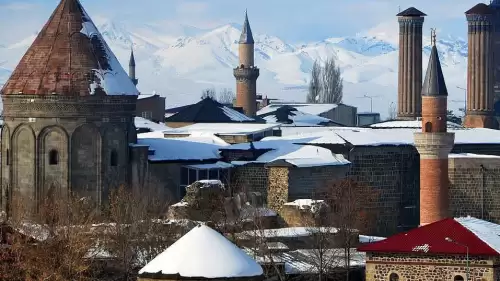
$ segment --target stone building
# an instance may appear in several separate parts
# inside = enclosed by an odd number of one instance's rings
[[[454,133],[447,133],[447,90],[439,59],[437,48],[435,45],[435,34],[433,34],[433,44],[425,79],[422,90],[422,132],[415,133],[415,144],[420,156],[420,225],[431,223],[448,217],[449,204],[448,191],[448,155],[453,148],[454,140]]]
[[[187,280],[202,281],[200,280],[233,281],[258,281],[264,279],[262,267],[248,255],[220,234],[207,226],[203,225],[196,227],[182,237],[150,262],[139,271],[139,281],[151,281],[156,280],[160,281]]]
[[[247,14],[245,11],[245,19],[241,36],[239,42],[239,65],[234,69],[233,73],[236,80],[236,107],[241,107],[246,115],[252,117],[256,115],[257,109],[257,93],[256,82],[260,73],[258,68],[254,64],[254,41]]]
[[[2,89],[3,111],[4,121],[1,138],[1,209],[11,211],[13,200],[21,199],[29,202],[28,208],[36,209],[48,194],[67,194],[71,191],[81,196],[91,197],[98,203],[106,202],[110,188],[122,185],[129,185],[140,180],[133,177],[132,167],[144,166],[147,161],[147,149],[142,157],[130,158],[141,151],[128,146],[137,142],[134,120],[138,91],[102,37],[78,0],[62,0],[57,7]]]
[[[449,218],[436,222],[402,233],[393,236],[381,241],[360,246],[358,250],[366,253],[366,281],[434,280],[441,280],[462,281],[466,280],[497,281],[500,277],[500,252],[499,243],[500,225],[469,217],[463,218]]]
[[[497,128],[496,120],[494,118],[494,77],[495,63],[493,55],[494,51],[494,11],[487,4],[479,3],[465,13],[467,18],[468,26],[468,43],[469,47],[468,56],[467,87],[467,107],[465,119],[465,127],[472,127]]]
[[[165,97],[161,97],[160,95],[156,94],[140,94],[137,99],[136,112],[136,116],[144,118],[157,123],[163,123],[165,120]]]
[[[421,116],[421,98],[420,94],[422,85],[422,31],[424,20],[426,14],[413,7],[411,7],[397,14],[399,25],[399,59],[398,82],[398,110],[397,117],[400,119],[414,119]]]

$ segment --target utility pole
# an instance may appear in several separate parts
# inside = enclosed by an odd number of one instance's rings
[[[380,96],[369,96],[365,94],[364,96],[360,97],[357,98],[369,98],[370,100],[370,112],[373,113],[373,98],[378,97]]]

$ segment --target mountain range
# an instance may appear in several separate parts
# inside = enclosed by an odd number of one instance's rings
[[[291,44],[275,36],[262,34],[254,30],[256,45],[255,53],[256,65],[262,70],[258,82],[258,92],[270,98],[276,98],[289,101],[305,101],[310,69],[316,58],[321,60],[334,56],[341,69],[344,81],[344,103],[357,106],[359,111],[369,111],[380,112],[383,117],[388,115],[389,110],[397,101],[397,74],[398,68],[397,23],[371,29],[353,36],[339,38],[333,37],[317,42],[306,42],[298,44]],[[241,24],[227,24],[214,29],[204,29],[183,25],[163,25],[143,24],[139,26],[128,26],[125,22],[107,20],[99,23],[98,28],[126,70],[131,49],[133,45],[137,67],[138,89],[145,94],[155,92],[166,97],[167,108],[198,101],[202,90],[206,88],[235,88],[235,81],[231,71],[238,63],[238,41],[241,31]],[[466,87],[467,49],[467,41],[450,35],[438,38],[437,44],[449,92],[449,107],[455,111],[465,104],[465,91],[456,87]],[[37,34],[31,34],[21,41],[6,45],[0,45],[0,87],[6,80]],[[424,74],[430,52],[430,38],[424,36]]]

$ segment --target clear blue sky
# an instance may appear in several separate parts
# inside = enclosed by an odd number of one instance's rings
[[[465,37],[466,33],[464,12],[478,2],[471,0],[308,0],[185,0],[80,0],[92,17],[126,21],[131,23],[170,22],[209,28],[228,23],[242,23],[245,8],[247,8],[254,32],[275,35],[291,43],[320,40],[330,37],[352,35],[369,29],[378,24],[394,21],[399,8],[404,9],[410,6],[415,6],[429,15],[426,22],[426,28],[437,27],[442,33]],[[59,0],[0,0],[0,43],[11,43],[39,30]]]

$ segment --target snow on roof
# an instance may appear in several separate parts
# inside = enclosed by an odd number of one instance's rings
[[[220,234],[207,226],[202,225],[194,228],[159,255],[138,272],[139,274],[150,273],[158,273],[168,275],[179,275],[183,277],[224,278],[246,277],[259,276],[263,274],[263,270],[259,264],[244,252]]]
[[[83,7],[82,6],[83,19],[81,33],[85,35],[89,38],[89,42],[90,46],[96,39],[102,43],[106,63],[103,64],[99,63],[99,69],[92,69],[95,73],[94,79],[90,85],[92,95],[96,85],[100,85],[103,88],[107,95],[138,95],[139,93],[136,87],[128,75],[122,67],[106,42],[101,35]]]
[[[340,154],[334,154],[328,149],[316,146],[302,145],[297,145],[285,142],[282,142],[279,147],[263,154],[254,161],[233,161],[232,164],[237,165],[243,165],[251,163],[271,163],[278,160],[282,160],[296,167],[300,167],[302,168],[307,167],[330,166],[347,165],[351,163]]]
[[[171,139],[176,139],[185,140],[203,143],[217,145],[221,147],[230,146],[227,142],[211,133],[201,132],[195,132],[186,137],[178,138],[168,138]],[[153,131],[155,132],[151,132],[138,134],[138,138],[140,139],[153,138],[165,138],[164,135],[164,131]]]
[[[228,169],[234,167],[233,165],[225,162],[218,161],[218,162],[211,164],[205,164],[189,165],[185,166],[185,167],[193,169],[207,170],[210,169]]]
[[[157,94],[139,94],[137,99],[144,99],[154,97],[159,95]]]
[[[332,120],[316,115],[304,112],[291,107],[280,107],[274,111],[264,114],[258,116],[262,118],[268,123],[281,123],[285,126],[318,126],[322,124],[332,123]]]
[[[300,111],[308,114],[317,115],[327,112],[337,107],[339,105],[335,104],[317,104],[297,103],[273,103],[261,109],[257,112],[257,116],[272,112],[276,110],[278,108],[284,106],[288,106],[293,107]]]
[[[461,153],[455,154],[453,153],[448,155],[449,158],[474,158],[493,159],[499,159],[500,157],[500,156],[494,155],[487,155],[468,153]]]
[[[144,118],[140,117],[136,117],[135,116],[134,121],[136,128],[146,128],[151,130],[152,131],[162,131],[171,129],[171,128],[161,123],[156,123]]]
[[[498,256],[500,253],[500,225],[471,217],[463,218],[449,218],[394,235],[384,240],[360,246],[358,250],[368,252],[374,252],[395,253],[393,252],[408,253],[439,254],[466,254],[466,249],[463,245],[467,245],[469,250],[470,255]]]
[[[268,124],[246,123],[199,123],[191,125],[166,131],[165,130],[165,134],[188,134],[204,132],[207,133],[207,132],[219,135],[245,135],[258,133],[278,128],[281,124]]]
[[[296,206],[300,208],[301,209],[311,208],[314,205],[320,204],[324,203],[324,200],[303,199],[302,199],[297,199],[297,200],[290,202],[285,203],[284,205],[287,206]]]
[[[337,233],[338,229],[330,227],[287,227],[289,228],[267,229],[260,230],[254,231],[256,230],[250,230],[242,232],[236,235],[243,239],[247,239],[253,237],[263,237],[268,238],[285,237],[289,238],[310,236],[315,233],[319,232],[326,233]]]
[[[154,153],[148,157],[150,161],[173,161],[177,160],[186,161],[194,161],[213,160],[220,159],[219,149],[223,146],[216,144],[210,143],[209,140],[203,138],[189,137],[184,138],[138,138],[138,145],[148,145],[150,151]],[[145,134],[140,134],[141,136]]]
[[[345,144],[346,142],[333,131],[326,131],[309,134],[299,135],[295,135],[279,137],[267,137],[258,142],[234,144],[228,147],[223,148],[226,150],[247,150],[251,149],[251,144],[256,149],[277,149],[282,146],[288,144]]]
[[[389,121],[386,121],[370,125],[370,127],[375,128],[410,128],[421,129],[422,127],[422,121],[420,120],[393,120]],[[464,127],[460,125],[452,122],[447,121],[447,127],[450,128],[462,128]]]

